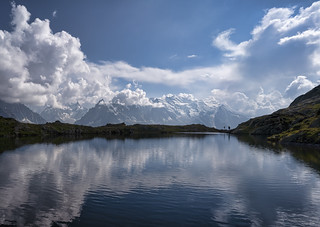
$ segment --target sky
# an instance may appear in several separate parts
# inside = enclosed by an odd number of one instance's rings
[[[88,107],[92,106],[102,98],[107,102],[118,96],[124,97],[124,103],[150,105],[148,98],[183,93],[192,95],[195,99],[212,100],[224,104],[237,111],[250,116],[256,116],[269,113],[289,105],[293,99],[318,85],[320,80],[320,1],[276,0],[225,0],[221,1],[171,0],[111,0],[107,1],[99,0],[64,0],[30,0],[10,1],[4,0],[0,2],[0,99],[13,103],[20,102],[32,107],[39,107],[49,105],[63,109],[67,104],[77,102]]]

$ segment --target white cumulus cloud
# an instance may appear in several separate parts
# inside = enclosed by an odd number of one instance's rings
[[[94,66],[87,63],[85,55],[81,50],[80,40],[63,31],[54,34],[50,28],[50,21],[36,18],[33,22],[29,23],[30,18],[30,14],[24,6],[12,4],[12,18],[13,31],[11,32],[0,30],[0,95],[3,100],[10,102],[20,102],[25,104],[38,105],[43,105],[48,104],[53,106],[60,107],[69,102],[79,101],[83,103],[95,101],[102,96],[109,97],[112,93],[109,88],[110,78]]]
[[[260,87],[259,92],[254,95],[249,97],[248,95],[242,92],[238,91],[234,92],[230,92],[226,90],[218,89],[213,89],[211,92],[214,99],[221,103],[231,106],[233,109],[238,111],[249,116],[255,116],[273,112],[280,108],[288,107],[287,106],[290,100],[282,96],[280,92],[276,90],[272,91],[269,93],[265,93],[264,89]]]
[[[236,43],[231,40],[231,35],[237,31],[232,28],[222,32],[213,39],[212,45],[222,51],[223,57],[225,57],[224,65],[233,64],[233,73],[238,73],[242,77],[237,81],[231,81],[226,88],[221,87],[217,87],[213,89],[214,96],[220,97],[221,102],[227,102],[232,108],[244,111],[249,108],[253,108],[249,111],[256,115],[268,113],[279,108],[287,106],[296,97],[314,87],[319,79],[320,73],[320,0],[308,7],[297,9],[296,7],[284,8],[272,8],[266,11],[262,19],[251,31],[251,38],[240,43]],[[260,87],[265,88],[260,91]]]
[[[302,76],[297,76],[287,87],[285,91],[285,95],[288,97],[292,97],[293,98],[305,93],[310,90],[316,86],[317,85],[306,78],[308,77]]]
[[[237,44],[230,40],[230,35],[236,30],[232,29],[230,29],[221,33],[213,40],[212,45],[218,48],[223,51],[227,52],[224,56],[232,58],[242,56],[246,56],[247,54],[246,48],[249,43],[248,41],[241,42],[240,44]]]
[[[146,94],[146,92],[139,88],[136,88],[136,90],[132,90],[130,89],[131,85],[124,89],[118,92],[117,91],[115,95],[112,99],[111,102],[115,104],[126,105],[134,105],[149,106],[160,107],[160,105],[152,103],[149,99]]]

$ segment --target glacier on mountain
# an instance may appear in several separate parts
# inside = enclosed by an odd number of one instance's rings
[[[88,109],[82,106],[77,102],[77,103],[70,104],[68,105],[64,108],[56,108],[49,106],[48,106],[39,114],[48,122],[60,121],[64,123],[73,123],[78,120],[82,117],[87,113]]]
[[[177,95],[168,94],[158,98],[150,98],[148,103],[147,101],[145,105],[139,104],[126,105],[114,99],[107,103],[103,100],[101,100],[80,119],[75,122],[77,124],[93,126],[101,126],[110,123],[121,123],[123,122],[127,124],[160,124],[175,125],[198,124],[202,124],[211,127],[221,128],[220,129],[229,127],[234,128],[240,123],[249,119],[248,117],[234,111],[226,105],[220,104],[213,99],[200,100],[195,98],[193,95],[181,93]]]

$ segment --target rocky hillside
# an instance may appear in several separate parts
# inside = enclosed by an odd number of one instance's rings
[[[278,141],[286,143],[288,142],[320,144],[320,85],[310,91],[294,100],[288,108],[279,110],[271,114],[251,119],[250,120],[239,125],[232,133],[239,134],[264,135],[270,136],[267,138],[272,141]]]

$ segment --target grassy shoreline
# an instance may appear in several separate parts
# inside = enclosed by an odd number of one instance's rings
[[[62,123],[58,121],[52,123],[40,124],[36,124],[22,123],[15,120],[16,119],[0,117],[0,137],[8,137],[12,138],[17,137],[30,137],[63,136],[90,136],[88,135],[97,136],[118,136],[149,135],[168,135],[173,133],[182,132],[225,132],[225,131],[212,128],[200,124],[184,125],[177,125],[173,126],[169,125],[144,125],[140,124],[130,125],[125,125],[124,123],[118,124],[108,124],[104,126],[94,127]]]

